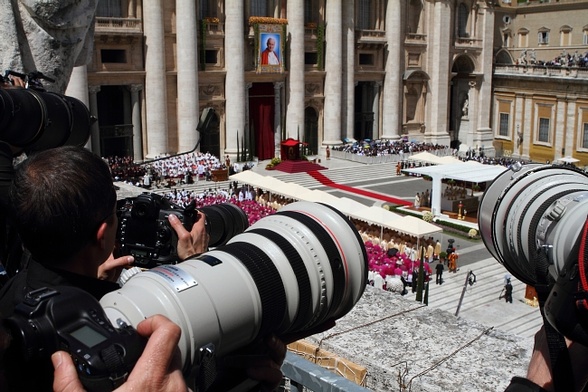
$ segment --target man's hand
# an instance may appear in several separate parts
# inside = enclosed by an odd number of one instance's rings
[[[105,280],[113,282],[116,282],[124,268],[131,266],[135,259],[131,256],[126,256],[120,257],[115,259],[112,253],[107,260],[98,267],[98,271],[97,278],[101,280]]]
[[[181,329],[175,324],[165,317],[160,315],[155,315],[139,323],[137,330],[140,335],[149,338],[145,349],[125,383],[114,391],[119,392],[141,391],[148,392],[184,392],[188,390],[181,372],[181,361],[177,345],[181,335]],[[60,351],[53,354],[51,358],[55,369],[53,388],[55,392],[80,392],[84,391],[71,358],[66,352]]]
[[[178,236],[177,253],[180,260],[184,260],[191,256],[200,254],[208,250],[209,235],[206,230],[205,221],[206,223],[206,217],[204,213],[198,211],[197,219],[192,228],[191,231],[187,231],[184,227],[182,223],[176,215],[170,214],[168,218],[170,224]]]

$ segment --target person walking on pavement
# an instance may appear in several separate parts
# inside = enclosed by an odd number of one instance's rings
[[[442,262],[438,262],[438,263],[435,268],[436,270],[436,284],[442,284],[443,282],[443,280],[442,275],[444,270],[444,266]]]
[[[507,282],[504,287],[505,291],[505,301],[508,303],[513,303],[512,296],[513,287],[510,279],[507,279]]]

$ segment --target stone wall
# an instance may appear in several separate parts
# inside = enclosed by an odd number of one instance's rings
[[[532,339],[513,336],[455,316],[447,312],[430,308],[401,296],[368,286],[362,298],[349,314],[337,321],[336,327],[324,333],[310,336],[306,340],[368,369],[365,387],[375,391],[410,391],[414,392],[467,391],[503,391],[513,375],[525,375],[533,344]]]

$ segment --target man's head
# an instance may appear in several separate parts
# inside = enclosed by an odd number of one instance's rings
[[[268,38],[267,43],[266,41],[267,50],[271,52],[273,52],[275,48],[275,39],[273,38]]]
[[[102,159],[86,149],[68,146],[40,151],[30,157],[17,167],[15,178],[10,190],[10,198],[15,216],[14,220],[24,245],[38,261],[55,265],[67,263],[85,246],[101,240],[109,243],[101,245],[110,248],[104,250],[104,254],[111,252],[114,244],[114,234],[111,227],[116,225],[116,195],[108,166]],[[105,234],[101,232],[106,226],[108,222],[109,231]],[[100,231],[102,237],[96,236]]]

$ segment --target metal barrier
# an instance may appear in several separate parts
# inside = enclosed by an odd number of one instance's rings
[[[367,392],[371,391],[352,382],[347,379],[317,365],[295,354],[288,352],[282,366],[282,372],[290,381],[290,392],[302,392],[303,390],[341,392]]]

